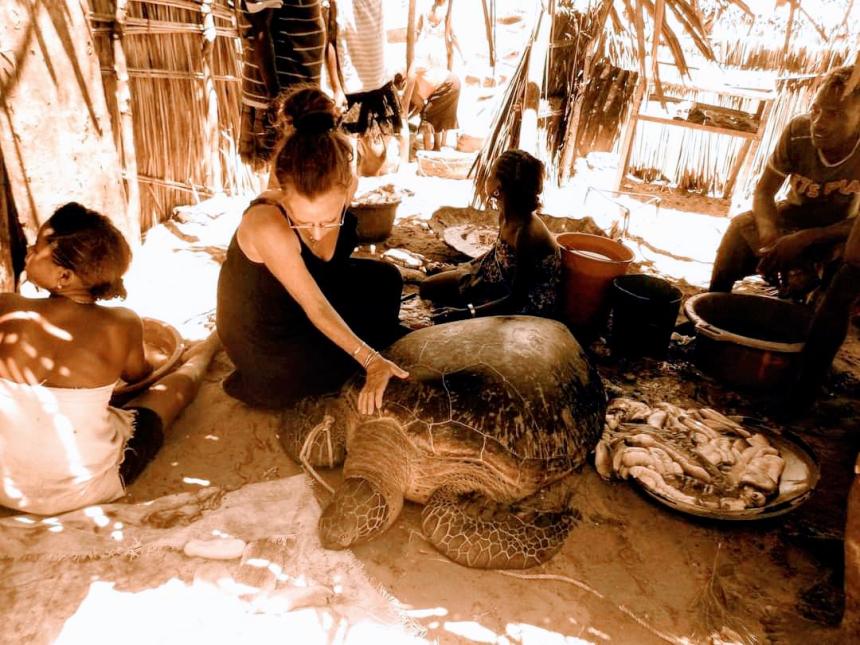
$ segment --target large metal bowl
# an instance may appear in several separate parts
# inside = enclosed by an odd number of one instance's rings
[[[697,334],[695,354],[696,362],[702,370],[727,383],[743,389],[758,390],[772,390],[786,386],[796,374],[813,311],[806,306],[758,295],[719,293],[704,293],[693,296],[683,305],[686,316],[695,326]]]
[[[114,399],[127,399],[131,396],[145,389],[160,379],[174,369],[179,361],[184,350],[184,344],[182,338],[177,330],[167,323],[151,318],[143,318],[143,340],[147,350],[148,359],[157,356],[153,372],[146,378],[133,383],[120,382],[115,388],[113,394]]]

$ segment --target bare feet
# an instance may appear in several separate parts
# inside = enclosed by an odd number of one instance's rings
[[[181,363],[185,364],[201,356],[206,357],[208,356],[207,363],[213,358],[215,353],[221,349],[222,345],[216,331],[213,331],[207,338],[187,344],[187,345],[181,357]]]

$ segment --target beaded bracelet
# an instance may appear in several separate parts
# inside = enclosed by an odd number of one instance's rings
[[[468,303],[467,306],[468,309],[472,318],[476,318],[476,309],[472,303]]]

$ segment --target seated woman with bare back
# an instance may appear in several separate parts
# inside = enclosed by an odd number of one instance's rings
[[[359,412],[370,414],[381,407],[383,394],[391,377],[405,378],[407,373],[377,352],[408,331],[398,325],[402,282],[399,272],[393,265],[376,260],[351,257],[357,243],[356,218],[348,209],[358,182],[352,168],[352,148],[348,135],[337,127],[338,114],[333,101],[315,86],[297,86],[282,101],[287,135],[273,163],[277,189],[266,191],[250,203],[231,241],[219,277],[216,317],[217,330],[236,369],[224,382],[225,392],[253,407],[286,408],[306,396],[333,393],[352,375],[363,368],[366,378],[358,399]]]
[[[97,300],[126,296],[122,280],[132,255],[126,241],[107,218],[74,202],[59,208],[40,230],[35,244],[27,251],[26,268],[29,281],[50,293],[49,298],[28,298],[12,293],[0,293],[0,506],[38,514],[54,514],[117,499],[153,458],[163,443],[163,432],[195,396],[203,376],[220,343],[214,334],[188,352],[186,363],[120,409],[108,405],[113,391],[120,379],[133,383],[147,377],[152,369],[145,356],[142,320],[128,308],[98,306]]]

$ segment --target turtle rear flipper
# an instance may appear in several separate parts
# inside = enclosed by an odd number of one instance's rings
[[[577,520],[578,514],[570,510],[543,511],[530,509],[518,512],[511,507],[501,507],[497,510],[487,510],[498,504],[476,493],[461,493],[449,488],[442,488],[433,493],[422,511],[422,529],[425,536],[441,553],[460,564],[475,568],[522,569],[538,565],[548,560],[560,549]],[[480,502],[475,504],[476,495]]]

